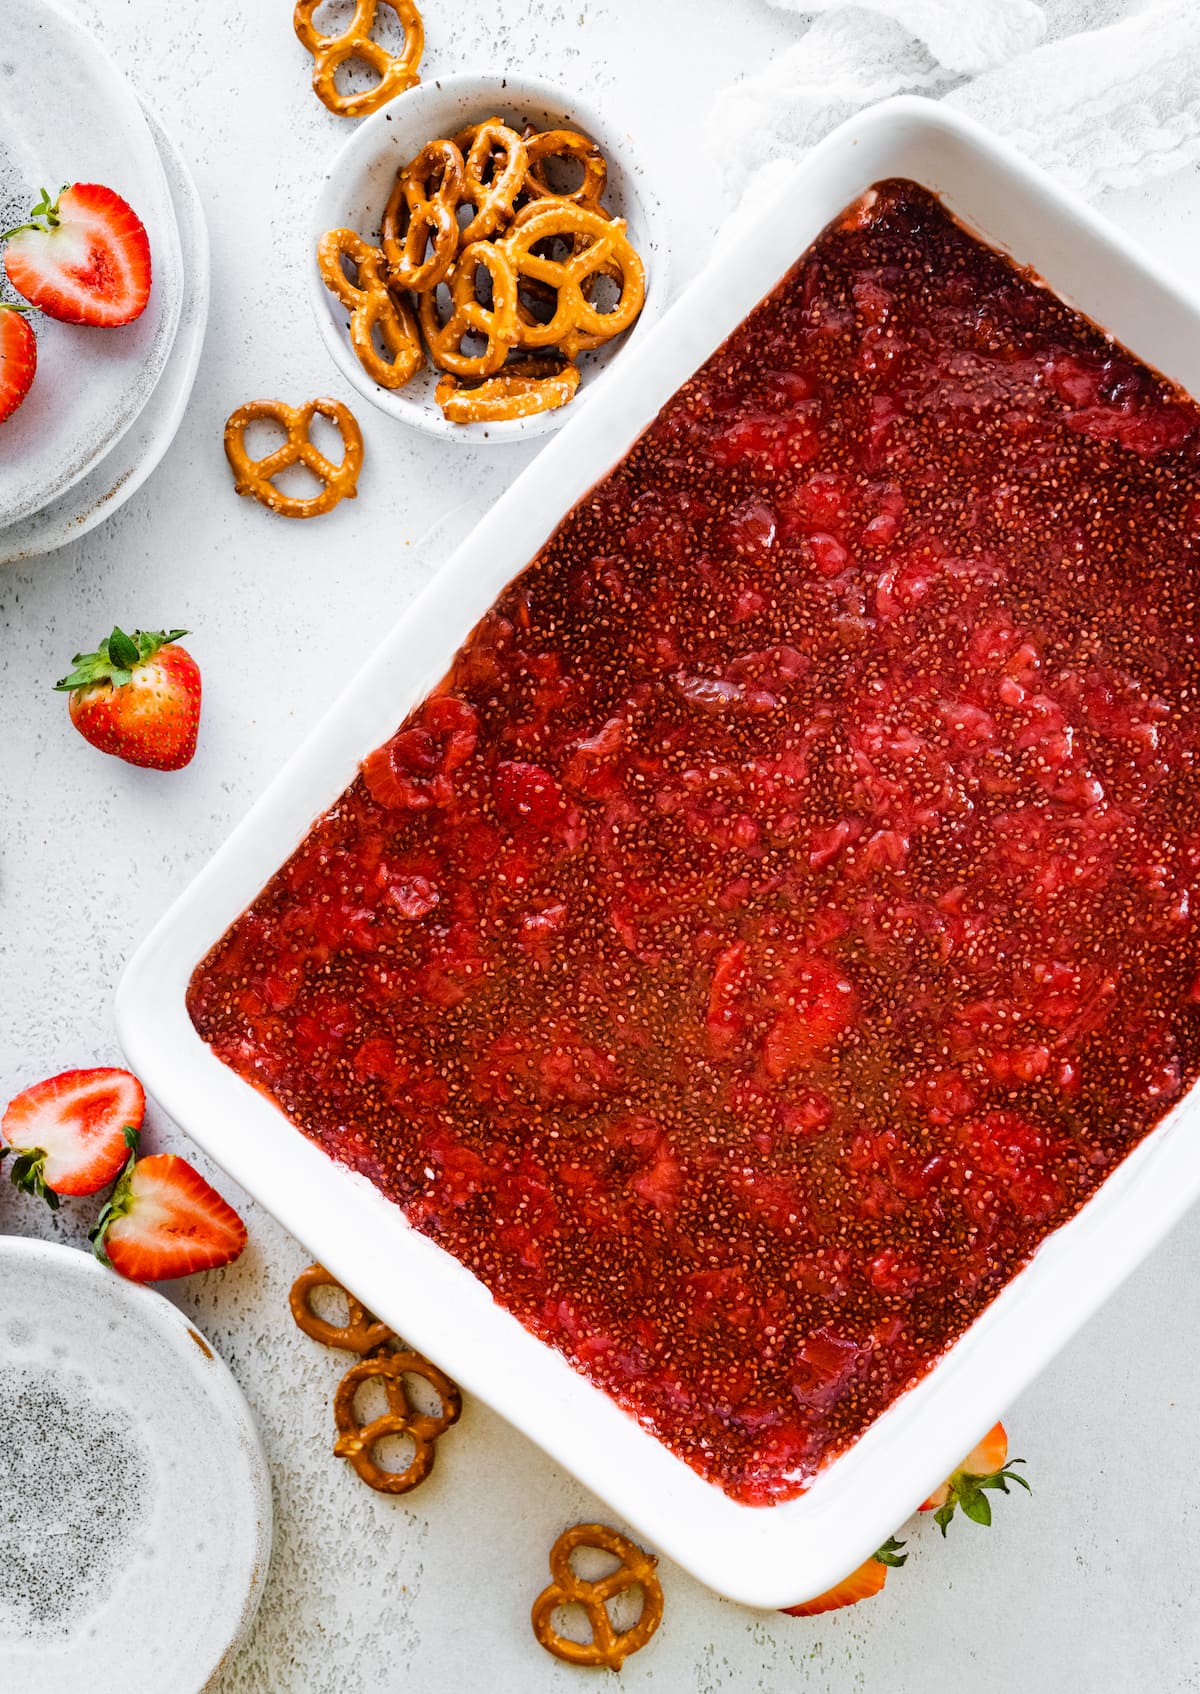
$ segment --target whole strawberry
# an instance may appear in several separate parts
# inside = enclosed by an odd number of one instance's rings
[[[189,764],[196,747],[201,701],[201,674],[190,654],[177,643],[187,630],[126,633],[117,626],[96,652],[75,655],[72,672],[54,686],[70,693],[70,716],[76,728],[92,745],[133,765],[175,771]]]

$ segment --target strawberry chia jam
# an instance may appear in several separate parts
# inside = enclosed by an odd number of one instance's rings
[[[364,1173],[513,1312],[706,1477],[740,1500],[764,1504],[793,1495],[956,1339],[1054,1228],[1072,1215],[1200,1072],[1200,943],[1191,906],[1200,872],[1198,583],[1200,412],[1008,261],[967,235],[925,190],[890,181],[840,219],[669,404],[624,461],[578,506],[468,639],[440,691],[413,712],[194,974],[188,1005],[203,1039],[334,1157]]]

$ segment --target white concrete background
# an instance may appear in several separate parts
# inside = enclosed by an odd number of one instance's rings
[[[99,531],[53,557],[0,573],[0,1096],[66,1065],[119,1061],[110,1012],[113,983],[134,944],[225,835],[433,567],[413,544],[468,491],[485,501],[520,470],[529,450],[458,451],[410,436],[341,387],[311,325],[299,275],[311,187],[346,127],[316,104],[285,0],[166,7],[154,0],[69,0],[175,129],[194,165],[212,225],[215,276],[213,318],[196,394],[178,441],[151,481]],[[1195,1328],[1200,1216],[1191,1217],[1007,1416],[1016,1452],[1027,1458],[1035,1495],[1000,1501],[991,1533],[961,1521],[945,1544],[925,1521],[882,1598],[820,1622],[753,1613],[716,1598],[667,1563],[665,1621],[654,1643],[624,1668],[624,1685],[676,1694],[793,1690],[1055,1694],[1074,1686],[1103,1694],[1200,1690],[1200,1491],[1193,1458],[1200,1413],[1200,1357]],[[259,1418],[274,1474],[278,1530],[266,1600],[249,1643],[216,1683],[218,1694],[382,1694],[428,1688],[531,1694],[583,1685],[589,1675],[548,1659],[529,1634],[528,1604],[546,1580],[545,1551],[567,1523],[609,1514],[517,1433],[476,1404],[444,1441],[434,1478],[406,1502],[374,1496],[330,1456],[329,1400],[342,1364],[292,1330],[285,1291],[307,1256],[267,1215],[209,1169],[247,1216],[252,1246],[235,1268],[169,1290],[229,1359]],[[788,20],[752,0],[493,0],[491,7],[426,0],[427,74],[516,64],[585,88],[629,118],[671,180],[679,280],[696,270],[719,219],[699,142],[710,95],[724,79],[757,65],[792,33]],[[65,702],[48,689],[73,654],[119,622],[186,625],[206,683],[201,751],[185,774],[140,773],[97,754],[69,729]],[[289,524],[234,496],[220,446],[224,417],[246,397],[304,398],[327,391],[353,402],[368,444],[359,500],[312,524]],[[1104,208],[1194,286],[1200,246],[1200,178],[1192,172],[1109,198]],[[57,1219],[2,1186],[0,1230],[82,1242],[91,1211],[74,1202]],[[200,1158],[163,1114],[151,1110],[148,1143]]]

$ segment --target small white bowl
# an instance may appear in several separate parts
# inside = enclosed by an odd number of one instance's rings
[[[666,305],[668,260],[662,204],[648,179],[646,157],[631,136],[584,100],[540,79],[509,72],[503,75],[460,74],[420,84],[370,116],[356,129],[334,160],[319,193],[310,230],[309,292],[318,325],[338,369],[356,390],[389,416],[440,437],[475,443],[515,441],[552,432],[579,409],[626,347],[640,341]],[[564,407],[508,422],[456,424],[446,420],[433,395],[439,373],[427,367],[401,389],[387,390],[373,382],[356,359],[347,334],[347,309],[323,286],[316,260],[317,243],[326,230],[349,226],[373,244],[379,241],[382,215],[397,172],[431,139],[452,136],[469,124],[499,115],[520,131],[529,123],[539,129],[564,127],[580,131],[598,144],[610,166],[604,204],[626,221],[630,240],[646,268],[646,301],[632,330],[580,358],[581,383],[573,400]]]

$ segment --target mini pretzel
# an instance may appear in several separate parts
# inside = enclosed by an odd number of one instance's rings
[[[334,1416],[338,1434],[333,1453],[346,1459],[361,1479],[376,1491],[401,1495],[420,1485],[434,1467],[436,1439],[462,1415],[461,1395],[456,1385],[419,1353],[398,1350],[364,1359],[349,1370],[337,1389],[334,1402]],[[353,1405],[360,1385],[375,1378],[383,1381],[388,1411],[364,1425],[359,1422]],[[406,1436],[413,1444],[413,1457],[404,1472],[386,1470],[375,1461],[374,1448],[388,1436]],[[405,1373],[421,1377],[436,1390],[442,1409],[436,1416],[412,1411],[403,1382]]]
[[[350,335],[355,354],[368,375],[383,388],[396,389],[408,382],[425,363],[415,316],[407,301],[392,296],[383,275],[384,256],[349,228],[326,232],[318,245],[318,263],[325,286],[351,311]],[[391,357],[385,359],[375,346],[374,333],[377,328]],[[345,259],[354,264],[356,280],[351,282],[344,271]]]
[[[536,360],[519,360],[505,366],[500,373],[472,387],[463,386],[448,374],[439,380],[435,397],[447,420],[457,423],[508,421],[563,406],[572,399],[579,385],[580,373],[574,364],[568,362],[555,367]]]
[[[432,363],[459,376],[484,377],[498,372],[521,335],[517,320],[517,283],[510,259],[498,244],[481,241],[464,246],[447,280],[451,303],[451,314],[443,324],[436,293],[423,294],[419,300],[420,323]],[[491,306],[485,306],[478,298],[478,270],[487,271],[491,286]],[[474,354],[465,350],[463,343],[471,337],[483,340],[483,350]]]
[[[564,1531],[552,1548],[548,1559],[553,1581],[534,1601],[530,1619],[536,1639],[553,1655],[569,1663],[582,1666],[605,1666],[618,1671],[625,1660],[647,1643],[658,1628],[663,1612],[663,1592],[656,1573],[657,1560],[618,1532],[600,1524],[582,1524]],[[619,1557],[618,1569],[592,1582],[578,1576],[570,1563],[573,1551],[580,1546],[594,1546]],[[592,1641],[580,1644],[556,1632],[551,1621],[556,1608],[577,1603],[586,1612],[592,1631]],[[642,1589],[642,1609],[636,1622],[626,1631],[615,1630],[605,1603],[636,1585]]]
[[[370,36],[380,0],[356,0],[354,12],[343,33],[335,36],[321,34],[312,19],[323,0],[297,0],[293,17],[295,33],[313,57],[312,85],[319,99],[333,114],[355,118],[375,112],[385,103],[419,82],[418,68],[424,47],[424,33],[421,15],[412,0],[382,0],[400,19],[405,35],[403,51],[395,57]],[[357,60],[378,74],[378,84],[358,94],[340,94],[335,81],[337,70],[350,60]]]
[[[375,1318],[319,1264],[313,1264],[300,1274],[290,1290],[289,1303],[294,1321],[306,1335],[326,1346],[362,1354],[366,1354],[394,1339],[394,1332]],[[333,1288],[343,1295],[348,1309],[345,1324],[335,1325],[320,1317],[313,1308],[311,1298],[314,1291],[323,1287]]]
[[[528,166],[523,191],[531,202],[547,198],[566,201],[602,212],[601,201],[607,180],[607,163],[603,154],[596,144],[580,133],[559,128],[525,137]],[[579,187],[566,194],[551,188],[540,168],[544,162],[556,158],[570,158],[578,161],[583,167],[583,179]]]
[[[518,279],[518,302],[517,313],[521,339],[518,345],[527,349],[531,344],[526,335],[526,330],[550,323],[557,308],[557,292],[544,283],[534,278],[523,276]],[[566,342],[572,360],[581,352],[599,347],[611,337],[577,331],[572,331],[567,335]],[[584,284],[584,292],[590,300],[594,284],[601,275],[612,276],[614,267],[605,266]],[[620,272],[613,279],[620,285]]]
[[[226,422],[224,434],[225,453],[235,476],[236,493],[252,497],[283,517],[306,518],[329,512],[342,498],[355,498],[358,475],[363,461],[363,440],[357,421],[346,406],[330,398],[318,398],[296,409],[278,400],[249,401],[237,409]],[[252,459],[246,451],[244,437],[249,422],[266,418],[282,424],[288,439],[260,460]],[[277,490],[270,478],[296,463],[303,464],[325,485],[319,494],[308,498],[290,497]],[[322,415],[335,424],[344,441],[342,462],[333,466],[308,437],[314,414]]]
[[[516,200],[525,183],[528,170],[528,156],[525,143],[517,132],[496,117],[462,132],[456,141],[468,143],[463,149],[465,182],[462,202],[474,208],[474,215],[461,231],[462,246],[487,238],[505,228],[513,219]]]
[[[386,206],[382,223],[382,244],[393,286],[423,293],[436,288],[449,272],[461,244],[456,212],[465,188],[464,158],[454,141],[433,140],[399,173]]]
[[[527,313],[522,322],[521,345],[530,348],[557,347],[569,358],[584,348],[612,338],[632,325],[644,304],[645,280],[643,263],[629,241],[623,220],[609,220],[590,208],[561,200],[534,201],[523,209],[501,243],[512,260],[519,282],[540,282],[557,292],[553,316],[543,325]],[[619,278],[620,295],[611,312],[601,312],[588,297],[589,288],[601,273]],[[535,251],[536,246],[557,238],[570,241],[573,249],[560,260]]]

